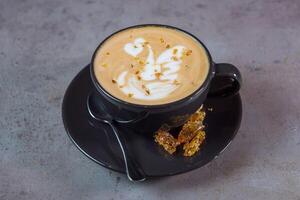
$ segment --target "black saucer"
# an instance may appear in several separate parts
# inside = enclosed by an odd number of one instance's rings
[[[242,114],[242,107],[240,95],[238,94],[232,97],[217,99],[207,99],[204,105],[207,108],[213,108],[213,111],[207,111],[207,115],[205,123],[206,127],[207,138],[201,150],[195,156],[188,158],[182,156],[182,151],[174,155],[169,155],[155,143],[153,137],[138,134],[121,127],[118,128],[125,134],[128,139],[129,145],[135,155],[137,160],[143,168],[148,177],[158,177],[183,173],[200,167],[206,164],[218,156],[230,143],[236,134],[240,125]],[[89,72],[88,65],[76,76],[70,84],[65,94],[62,107],[62,115],[65,128],[70,138],[79,149],[87,156],[99,164],[107,168],[120,172],[125,173],[125,169],[120,148],[109,126],[104,124],[94,123],[88,114],[86,106],[86,102],[88,94],[93,88]]]

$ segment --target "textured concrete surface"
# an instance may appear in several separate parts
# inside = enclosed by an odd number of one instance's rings
[[[32,1],[0,0],[0,200],[22,199],[26,200],[39,199],[145,199],[259,199],[300,199],[300,25],[300,0],[291,0],[242,1],[236,0],[185,1],[179,0],[174,1],[146,0],[118,1],[42,0]],[[61,117],[61,103],[64,92],[69,83],[82,67],[89,62],[92,52],[103,38],[114,31],[127,26],[141,23],[163,23],[173,25],[188,30],[203,40],[210,50],[216,62],[230,62],[238,66],[243,74],[244,84],[241,93],[243,98],[244,112],[241,128],[237,136],[229,148],[216,160],[202,168],[186,174],[135,184],[131,183],[121,174],[112,172],[97,165],[78,151],[68,138],[63,127]]]

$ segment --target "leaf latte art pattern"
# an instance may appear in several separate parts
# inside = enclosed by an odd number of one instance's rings
[[[164,51],[155,59],[154,53],[152,48],[150,44],[147,44],[143,38],[136,38],[133,43],[128,43],[124,45],[124,51],[129,55],[135,57],[143,51],[148,51],[148,55],[145,63],[141,71],[138,76],[127,70],[120,72],[117,76],[116,81],[120,89],[124,94],[129,95],[133,98],[144,100],[158,100],[166,97],[176,90],[180,85],[177,80],[179,77],[178,73],[180,69],[182,62],[182,58],[184,51],[186,48],[181,45],[177,45],[168,49]]]

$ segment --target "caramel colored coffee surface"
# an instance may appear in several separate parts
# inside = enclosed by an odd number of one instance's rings
[[[199,42],[184,32],[169,28],[153,26],[133,28],[115,34],[103,43],[96,53],[94,61],[94,71],[97,79],[101,86],[110,94],[124,101],[136,104],[147,105],[156,105],[170,103],[181,99],[191,94],[199,88],[205,80],[209,69],[209,61],[205,50]]]

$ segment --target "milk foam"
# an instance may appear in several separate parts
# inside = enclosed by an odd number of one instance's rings
[[[143,43],[146,41],[142,38],[138,38],[136,39],[135,39],[134,43],[127,43],[124,47],[124,51],[128,54],[135,57],[140,53],[143,51]]]
[[[126,70],[121,72],[117,77],[116,81],[120,89],[124,94],[128,95],[132,95],[132,98],[143,100],[158,100],[166,97],[176,90],[180,85],[173,83],[178,77],[178,72],[181,66],[183,52],[186,48],[181,45],[177,45],[173,47],[166,50],[159,55],[157,59],[154,58],[154,54],[151,45],[144,46],[145,40],[142,38],[136,38],[133,43],[129,43],[125,44],[123,50],[128,54],[135,57],[143,51],[148,50],[148,55],[146,60],[146,64],[144,65],[140,75],[141,80],[138,80],[135,74],[133,74]],[[159,76],[156,74],[159,73]]]

